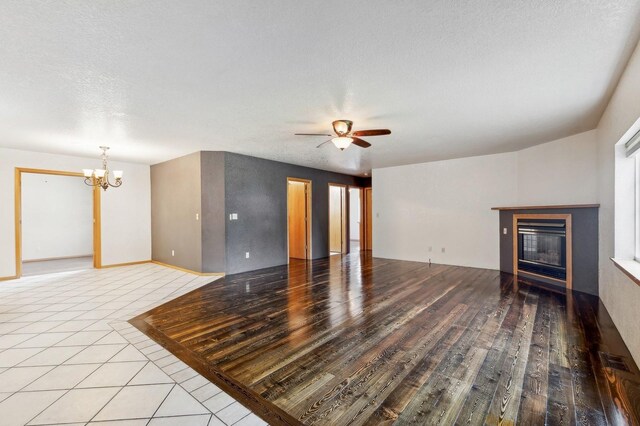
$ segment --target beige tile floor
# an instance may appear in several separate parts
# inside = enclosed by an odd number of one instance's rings
[[[250,411],[128,323],[128,319],[212,281],[213,277],[201,277],[152,264],[144,264],[127,267],[69,272],[26,277],[19,280],[0,282],[0,425],[72,425],[167,426],[171,425],[202,426],[232,425],[249,426],[266,424]]]

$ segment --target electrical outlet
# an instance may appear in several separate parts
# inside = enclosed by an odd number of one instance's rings
[[[199,219],[199,213],[196,213],[196,221],[200,220]]]
[[[246,252],[245,254],[245,258],[248,259],[250,258],[250,252]]]
[[[504,228],[503,229],[503,234],[506,235],[507,235],[508,232],[506,227]]]
[[[237,213],[231,213],[229,216],[229,220],[237,220],[238,218],[238,217]]]
[[[442,253],[445,253],[445,248],[444,247],[441,249]]]
[[[171,250],[171,253],[172,257],[175,256],[175,251],[173,250]]]

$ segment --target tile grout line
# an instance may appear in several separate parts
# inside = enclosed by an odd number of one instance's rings
[[[165,396],[162,401],[156,408],[147,423],[147,426],[151,421],[151,419],[153,419],[155,414],[156,414],[162,405],[167,399],[173,390],[177,385],[177,383],[176,382]]]

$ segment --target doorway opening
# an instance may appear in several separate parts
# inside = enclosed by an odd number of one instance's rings
[[[329,184],[329,255],[343,254],[347,254],[347,243],[348,239],[347,230],[348,226],[347,221],[347,186],[338,184]]]
[[[33,275],[80,270],[101,267],[100,238],[100,193],[98,187],[88,188],[84,183],[82,173],[33,169],[15,168],[15,222],[16,276]]]
[[[287,178],[288,242],[288,259],[311,259],[311,181],[309,180],[294,178]]]
[[[363,199],[363,189],[358,187],[349,187],[349,246],[349,253],[358,253],[361,249],[361,243],[364,223],[363,216],[364,210],[362,205]]]

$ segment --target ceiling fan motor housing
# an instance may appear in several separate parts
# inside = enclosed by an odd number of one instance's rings
[[[353,122],[349,120],[337,120],[332,122],[334,132],[340,136],[344,136],[349,134],[351,132],[352,128]]]

